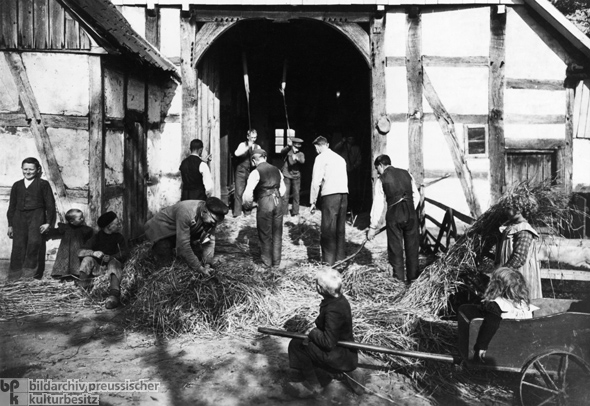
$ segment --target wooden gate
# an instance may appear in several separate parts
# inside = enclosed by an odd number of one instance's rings
[[[125,188],[123,196],[124,198],[124,217],[123,221],[124,229],[124,234],[130,239],[137,238],[143,234],[147,214],[146,163],[147,138],[144,129],[144,120],[140,113],[136,115],[129,111],[126,120],[126,129],[124,149],[124,182]]]

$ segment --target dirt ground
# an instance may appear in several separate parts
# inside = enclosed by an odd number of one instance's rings
[[[194,405],[398,405],[420,406],[432,404],[432,400],[413,389],[408,377],[393,373],[386,374],[381,366],[367,358],[362,358],[359,370],[367,390],[363,395],[356,395],[341,381],[332,381],[318,399],[299,399],[288,389],[288,383],[300,381],[297,371],[289,369],[287,353],[288,339],[263,335],[252,337],[220,337],[207,339],[184,335],[168,340],[163,339],[148,331],[131,330],[124,307],[113,311],[98,306],[73,309],[55,309],[44,314],[0,320],[0,378],[34,378],[58,381],[77,379],[81,382],[116,382],[145,380],[160,383],[156,392],[104,392],[99,394],[100,405],[156,405],[165,406]],[[316,228],[302,229],[301,225],[291,222],[286,225],[285,238],[292,240],[295,233],[301,245],[292,247],[286,255],[288,261],[299,255],[314,260],[319,256],[319,247],[311,247],[303,242]],[[243,229],[238,235],[227,233],[224,238],[249,245],[256,256],[255,224],[249,224],[245,242]],[[382,235],[358,257],[370,262],[372,252],[384,253],[386,238]],[[8,261],[0,261],[0,295],[7,273]],[[359,244],[352,244],[347,251],[353,252]],[[52,265],[49,261],[46,275],[50,274]],[[30,279],[29,284],[41,283]]]

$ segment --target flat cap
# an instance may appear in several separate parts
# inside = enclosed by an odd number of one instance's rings
[[[251,154],[252,156],[259,155],[264,156],[262,157],[267,157],[267,152],[264,150],[260,148],[257,148],[253,150]]]
[[[99,228],[104,228],[106,227],[114,221],[117,217],[116,213],[112,211],[108,211],[100,216],[97,221],[97,224]]]
[[[229,209],[227,205],[217,197],[209,197],[206,201],[206,206],[208,210],[216,215],[220,216],[224,216],[228,213]]]

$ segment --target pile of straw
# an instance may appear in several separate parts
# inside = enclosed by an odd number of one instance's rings
[[[0,285],[0,321],[31,316],[51,315],[52,316],[74,313],[78,312],[81,307],[91,307],[96,305],[92,299],[85,293],[72,284],[68,283],[63,283],[53,279],[33,280],[22,280],[10,281],[5,282]]]
[[[475,296],[481,296],[485,287],[485,278],[482,274],[493,270],[493,264],[483,256],[489,250],[494,248],[500,237],[499,228],[506,220],[506,210],[517,204],[525,209],[524,216],[534,228],[548,234],[558,234],[561,228],[570,224],[573,215],[579,215],[576,209],[570,207],[570,195],[564,192],[561,187],[553,186],[548,182],[532,185],[526,182],[517,185],[506,193],[503,197],[472,224],[465,233],[444,255],[423,270],[422,274],[400,301],[399,306],[414,306],[417,310],[435,315],[448,313],[450,309],[449,298],[461,291],[466,291]]]

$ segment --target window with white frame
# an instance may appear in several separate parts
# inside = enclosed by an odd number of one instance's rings
[[[488,144],[487,125],[465,125],[464,127],[465,155],[469,157],[487,157],[488,153]]]

